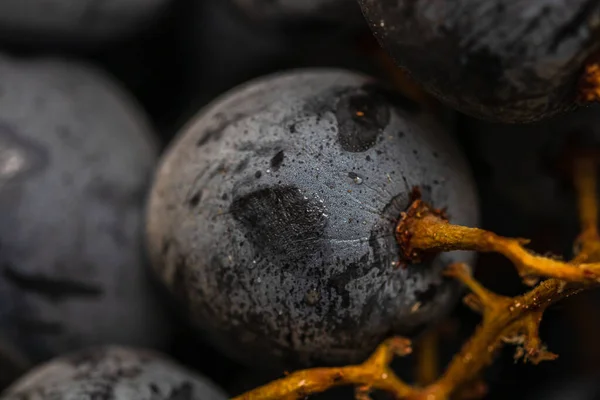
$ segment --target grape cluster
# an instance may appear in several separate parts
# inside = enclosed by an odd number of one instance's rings
[[[459,226],[518,226],[550,221],[563,228],[576,220],[573,192],[562,163],[574,146],[597,146],[598,107],[587,107],[595,92],[593,70],[599,43],[600,2],[596,0],[461,0],[456,2],[415,0],[2,0],[0,4],[0,380],[0,400],[221,400],[298,368],[360,364],[387,339],[396,335],[418,338],[452,313],[463,291],[459,282],[443,274],[448,264],[477,262],[473,251],[453,251],[407,260],[398,226],[416,199],[435,206],[436,212]],[[499,202],[509,210],[507,215],[490,214],[486,207]],[[322,398],[345,399],[353,395],[341,391]]]

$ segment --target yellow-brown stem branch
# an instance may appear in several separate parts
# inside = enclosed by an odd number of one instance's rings
[[[510,300],[503,303],[501,307],[488,307],[489,312],[484,314],[484,321],[476,330],[472,337],[455,357],[437,383],[443,393],[447,396],[462,386],[469,383],[474,375],[478,375],[492,360],[493,356],[503,343],[502,339],[505,335],[518,330],[526,330],[530,335],[538,330],[532,332],[529,325],[531,321],[525,317],[544,310],[548,306],[579,291],[575,288],[565,288],[559,293],[560,282],[556,280],[548,280],[541,283],[535,288],[523,295],[512,299],[498,296],[501,300]]]
[[[362,364],[354,366],[327,368],[317,368],[295,372],[281,379],[272,382],[235,398],[234,400],[279,400],[283,398],[293,398],[302,399],[308,395],[321,392],[336,386],[353,385],[382,390],[395,394],[400,398],[406,398],[414,394],[415,390],[398,379],[388,366],[394,356],[409,354],[411,350],[409,341],[401,338],[393,338],[387,340],[380,345],[369,359]]]
[[[523,247],[528,241],[524,239],[506,238],[482,229],[450,224],[423,202],[416,200],[414,204],[415,209],[405,215],[398,225],[397,234],[405,250],[404,256],[407,261],[415,261],[427,254],[458,250],[469,250],[481,252],[497,252],[508,258],[516,267],[519,273],[524,277],[538,276],[555,278],[567,281],[595,283],[600,279],[600,263],[584,263],[577,265],[535,254]]]
[[[437,330],[433,329],[425,333],[417,345],[417,366],[416,368],[417,384],[422,387],[429,385],[437,379],[439,375],[439,333]]]
[[[598,213],[596,172],[597,164],[595,160],[587,156],[576,161],[574,165],[575,171],[574,185],[577,193],[578,205],[581,229],[581,233],[576,240],[576,255],[571,263],[578,264],[600,260],[600,236],[598,232]]]

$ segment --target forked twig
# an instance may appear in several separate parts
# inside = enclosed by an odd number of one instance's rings
[[[301,399],[310,394],[318,393],[333,387],[352,384],[360,388],[359,393],[364,398],[365,393],[372,388],[384,390],[397,394],[401,397],[408,398],[414,391],[410,386],[405,384],[397,378],[393,371],[388,366],[394,356],[403,356],[411,353],[410,341],[402,338],[391,338],[380,344],[373,354],[362,364],[353,366],[326,368],[317,368],[295,372],[281,379],[272,382],[235,398],[239,400],[264,400],[288,398]]]

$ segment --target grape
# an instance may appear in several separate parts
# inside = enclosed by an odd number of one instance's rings
[[[85,346],[106,343],[158,346],[167,338],[168,325],[145,266],[142,225],[144,198],[157,155],[154,133],[143,113],[132,99],[104,73],[86,64],[55,59],[20,60],[0,55],[0,332],[35,361]]]
[[[289,364],[346,363],[361,361],[380,341],[394,333],[413,334],[442,316],[454,305],[459,292],[457,283],[441,277],[441,270],[452,261],[472,261],[470,253],[443,253],[428,264],[399,267],[399,248],[394,235],[396,221],[409,204],[412,188],[419,185],[425,199],[447,209],[453,222],[469,225],[477,224],[477,203],[469,171],[459,150],[440,124],[416,103],[384,87],[369,77],[337,69],[305,69],[264,77],[230,91],[199,113],[178,136],[164,155],[152,189],[147,216],[148,241],[154,268],[196,325],[207,334],[211,342],[231,356],[250,365],[276,366]]]
[[[585,61],[599,49],[599,42],[593,39],[599,34],[600,2],[596,0],[488,0],[433,1],[425,0],[358,0],[376,37],[400,66],[404,67],[421,83],[434,94],[454,108],[476,117],[492,121],[510,123],[535,121],[574,108],[578,81],[582,74]]]

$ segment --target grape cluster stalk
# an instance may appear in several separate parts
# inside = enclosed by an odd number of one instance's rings
[[[410,385],[400,379],[388,366],[393,358],[407,355],[412,352],[410,339],[395,337],[385,340],[363,364],[349,366],[300,370],[234,398],[234,400],[284,400],[301,399],[337,386],[350,385],[355,386],[356,400],[367,400],[372,389],[392,393],[397,399],[416,400],[445,400],[451,398],[479,398],[485,393],[485,386],[481,379],[481,373],[492,361],[498,350],[506,344],[516,345],[515,357],[535,364],[558,357],[546,349],[539,336],[539,325],[546,309],[558,301],[600,284],[600,236],[598,229],[597,169],[600,159],[593,155],[585,154],[574,158],[572,162],[573,179],[577,195],[581,231],[574,244],[576,255],[571,261],[563,261],[535,254],[526,248],[527,239],[503,237],[482,229],[450,224],[441,211],[422,201],[417,195],[409,208],[400,218],[396,231],[405,262],[415,262],[425,257],[446,251],[463,250],[500,253],[511,261],[526,284],[533,287],[527,292],[513,298],[491,292],[474,279],[468,266],[464,264],[451,264],[444,273],[461,282],[471,291],[464,299],[465,304],[482,315],[482,320],[471,337],[454,357],[440,376],[423,386]],[[420,368],[425,376],[436,370],[435,352],[428,351]]]

